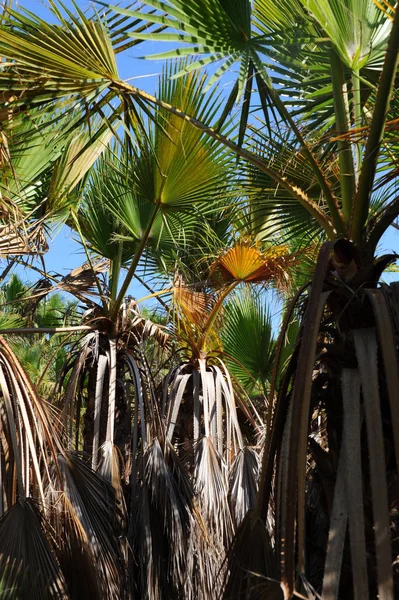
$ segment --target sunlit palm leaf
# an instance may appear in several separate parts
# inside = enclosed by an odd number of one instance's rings
[[[66,19],[54,4],[54,12],[62,25],[52,26],[29,11],[18,12],[8,9],[7,16],[0,35],[0,47],[3,55],[17,62],[19,76],[13,75],[12,66],[3,70],[0,77],[0,81],[8,82],[14,80],[14,89],[7,88],[8,105],[11,110],[13,106],[24,106],[29,98],[29,88],[32,84],[34,77],[42,76],[44,66],[49,74],[39,85],[39,89],[35,89],[35,103],[45,103],[66,96],[79,97],[82,93],[89,100],[94,100],[106,89],[110,80],[118,78],[116,63],[112,51],[112,47],[104,23],[98,19],[90,21],[80,12],[80,21],[65,10]]]
[[[93,131],[93,126],[90,137],[85,131],[78,135],[68,144],[60,158],[55,165],[49,183],[45,208],[46,212],[47,221],[63,218],[66,219],[72,206],[77,203],[78,196],[71,193],[86,175],[97,159],[106,149],[113,135],[112,131],[107,125],[103,125],[97,131]]]
[[[284,285],[288,279],[288,269],[296,262],[297,258],[289,253],[286,246],[275,246],[263,252],[258,248],[252,244],[239,241],[231,248],[227,250],[216,260],[211,268],[211,274],[217,283],[218,278],[227,283],[232,282],[268,282],[278,286]]]
[[[74,13],[60,3],[53,2],[50,9],[57,24],[51,24],[28,10],[15,11],[7,7],[0,32],[0,53],[8,59],[0,74],[0,89],[4,90],[4,116],[20,113],[37,106],[34,117],[37,127],[42,128],[50,124],[40,122],[40,115],[52,112],[54,125],[61,124],[63,135],[76,133],[88,125],[90,130],[93,116],[115,132],[116,124],[125,105],[117,87],[120,83],[114,51],[119,51],[126,43],[126,26],[140,28],[140,22],[128,20],[125,24],[111,18],[111,28],[107,24],[106,15],[95,12],[89,17],[79,9],[76,3],[72,3]],[[137,111],[133,117],[137,121]],[[125,118],[129,120],[130,111]]]

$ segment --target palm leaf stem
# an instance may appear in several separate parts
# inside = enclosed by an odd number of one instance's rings
[[[335,51],[331,49],[330,56],[330,62],[334,104],[334,108],[336,120],[336,130],[338,135],[342,136],[347,134],[349,130],[349,115],[347,89],[343,65],[341,60]],[[349,141],[342,139],[337,141],[340,170],[340,180],[342,207],[345,223],[349,225],[355,189],[355,182],[353,156],[351,146]]]
[[[153,291],[149,285],[142,279],[136,274],[133,276],[151,293],[145,296],[135,300],[136,304],[155,298],[168,310],[170,309],[167,304],[160,299],[160,296],[172,293],[175,289],[174,286],[159,290],[160,291]],[[197,289],[203,287],[207,284],[207,281],[199,281],[193,284],[185,284],[185,287],[191,289]]]
[[[317,338],[320,322],[326,301],[330,292],[322,292],[333,245],[333,242],[325,242],[320,251],[304,319],[303,329],[292,398],[292,420],[293,426],[291,430],[286,466],[286,479],[288,483],[287,493],[282,502],[281,511],[281,538],[286,541],[285,549],[281,557],[282,582],[289,598],[294,589],[295,555],[294,547],[296,534],[298,541],[298,570],[303,573],[305,557],[304,546],[304,512],[306,453],[313,367],[316,354]],[[297,522],[297,532],[294,523]]]
[[[118,244],[117,256],[112,261],[110,273],[110,301],[111,303],[116,300],[117,295],[118,291],[119,278],[122,265],[122,261],[123,241]]]
[[[391,95],[395,80],[399,57],[399,8],[395,12],[391,33],[389,39],[383,68],[379,83],[377,96],[369,134],[365,150],[364,159],[360,175],[358,189],[353,208],[351,223],[351,236],[356,244],[361,240],[364,226],[367,220],[371,194],[375,177],[379,152],[383,136]]]
[[[318,205],[307,195],[305,191],[289,182],[288,178],[280,174],[267,166],[266,162],[253,153],[239,146],[231,140],[220,133],[213,128],[192,117],[175,107],[133,86],[120,81],[112,83],[117,89],[123,93],[129,93],[166,110],[170,113],[190,123],[190,124],[225,146],[244,159],[268,175],[276,184],[280,185],[290,193],[315,219],[327,234],[330,239],[336,239],[336,234],[339,230],[336,226]]]
[[[0,275],[0,282],[4,281],[4,280],[10,271],[13,267],[16,262],[16,259],[13,259],[9,261],[7,265],[3,271]]]
[[[122,305],[125,295],[132,280],[135,274],[135,271],[147,244],[154,223],[160,208],[160,203],[157,201],[152,215],[144,232],[141,240],[134,256],[118,295],[111,309],[110,315],[111,321],[114,322],[118,314],[120,306]]]
[[[170,287],[170,288],[163,289],[155,292],[151,290],[149,290],[153,292],[152,293],[141,298],[136,300],[136,303],[140,303],[148,300],[154,298],[158,299],[161,303],[160,296],[165,295],[169,293],[173,293],[174,287]],[[163,305],[167,306],[164,302]],[[135,277],[138,279],[136,275]],[[147,287],[146,285],[147,289],[150,289]],[[141,279],[140,284],[142,281]]]
[[[355,126],[358,131],[362,126],[362,111],[361,100],[360,85],[361,83],[359,73],[359,69],[354,70],[352,79],[353,97],[354,108]],[[358,177],[361,170],[362,162],[362,147],[360,142],[356,144],[356,170],[355,179]]]
[[[230,293],[240,282],[240,280],[235,280],[222,291],[217,301],[213,307],[206,321],[198,343],[198,347],[201,353],[204,348],[208,334],[213,326],[225,299]]]
[[[297,292],[290,302],[283,321],[277,342],[271,380],[270,389],[268,393],[269,401],[269,409],[267,413],[266,428],[265,426],[266,436],[263,453],[260,478],[257,497],[257,510],[263,521],[266,523],[267,513],[269,502],[271,471],[273,470],[274,460],[269,457],[274,457],[275,445],[273,442],[273,435],[272,420],[276,421],[276,406],[273,413],[273,405],[279,370],[281,357],[286,335],[289,325],[300,297],[310,284],[306,282]]]
[[[115,417],[116,393],[117,364],[116,353],[116,338],[109,338],[109,387],[108,410],[108,415],[106,437],[106,441],[113,443],[114,439]]]

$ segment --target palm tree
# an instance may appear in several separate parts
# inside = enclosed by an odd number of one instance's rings
[[[209,136],[209,149],[220,144],[240,157],[251,223],[261,216],[267,235],[303,235],[307,245],[317,232],[326,241],[319,253],[315,275],[307,297],[299,341],[278,388],[272,426],[267,432],[260,486],[254,511],[244,520],[232,550],[226,594],[233,597],[272,593],[285,595],[322,593],[325,598],[350,597],[394,597],[393,563],[388,490],[395,489],[399,418],[395,398],[399,380],[390,296],[376,283],[393,256],[375,258],[380,238],[399,213],[393,180],[397,176],[395,126],[397,56],[399,47],[399,11],[373,2],[296,0],[276,5],[269,1],[170,0],[167,5],[156,0],[147,0],[148,12],[117,8],[101,15],[90,21],[80,11],[79,19],[57,12],[62,27],[48,25],[33,15],[8,12],[0,33],[0,52],[12,61],[0,74],[0,87],[5,94],[7,111],[16,117],[36,105],[41,110],[32,118],[42,131],[55,122],[66,137],[79,135],[88,120],[92,126],[76,156],[82,157],[98,139],[122,120],[132,147],[137,133],[145,131],[143,116],[162,126],[148,106],[153,105],[173,126],[168,137],[183,124]],[[178,63],[172,78],[187,77],[205,65],[220,62],[208,83],[212,85],[236,63],[240,63],[238,78],[223,108],[219,110],[209,100],[208,113],[194,114],[184,98],[152,97],[119,78],[113,53],[130,39],[155,39],[187,45],[162,54],[163,58],[194,56],[190,63]],[[129,273],[108,314],[115,321],[130,279],[146,246],[153,222],[149,222],[129,268]],[[223,128],[236,100],[243,101],[237,136]],[[277,348],[277,364],[292,310],[290,306]],[[216,310],[201,335],[201,351],[216,316]],[[266,523],[269,512],[275,521],[271,542]],[[353,569],[347,569],[341,557],[350,553]],[[161,213],[164,208],[158,194],[151,198]],[[249,115],[255,99],[259,109],[256,119]],[[276,367],[269,394],[274,401]],[[41,123],[42,110],[55,115]],[[322,506],[315,520],[315,502]],[[142,472],[152,472],[148,460]],[[354,482],[348,494],[346,481]],[[143,22],[153,28],[144,32]]]
[[[394,558],[389,532],[388,489],[396,477],[395,458],[399,449],[395,441],[399,424],[395,399],[398,371],[389,302],[382,289],[375,288],[382,271],[394,257],[374,258],[382,234],[398,214],[398,201],[390,184],[397,173],[390,123],[396,105],[395,88],[399,43],[399,11],[369,2],[299,1],[278,7],[268,1],[233,3],[171,1],[167,6],[154,0],[145,3],[156,11],[146,16],[147,22],[169,26],[174,32],[159,33],[151,39],[187,44],[152,58],[190,56],[199,57],[181,70],[181,74],[201,68],[204,64],[219,63],[211,83],[220,78],[233,63],[240,62],[239,75],[226,106],[243,99],[237,146],[214,131],[207,132],[248,161],[264,180],[257,201],[290,227],[297,225],[287,218],[292,205],[313,217],[301,225],[306,232],[316,221],[329,241],[322,248],[307,305],[299,343],[278,394],[273,427],[266,443],[263,472],[256,515],[265,524],[273,480],[277,481],[275,540],[274,554],[281,562],[274,570],[264,561],[245,562],[247,570],[280,579],[286,599],[296,591],[310,594],[313,587],[328,598],[343,597],[345,587],[359,599],[378,592],[381,597],[393,598],[394,586],[391,564]],[[248,124],[252,135],[246,149],[242,147],[255,82],[263,116]],[[316,492],[328,508],[319,519],[318,541],[312,522],[312,495]],[[226,593],[251,591],[255,578],[238,579],[235,567]],[[309,438],[314,410],[321,411],[327,432],[324,438]],[[366,483],[362,451],[370,455],[370,485]],[[340,565],[348,544],[352,562],[352,573]],[[315,464],[310,476],[305,472],[309,451]],[[390,412],[391,426],[383,432],[384,412]],[[375,559],[376,571],[366,561],[368,551]],[[360,407],[365,412],[366,428],[361,430]],[[353,492],[345,494],[345,481],[353,483]],[[377,351],[382,353],[382,366],[376,370]],[[151,34],[137,33],[135,39],[149,39]],[[135,12],[116,9],[120,13],[138,16]],[[350,543],[344,543],[348,526]],[[325,354],[317,357],[317,347]]]

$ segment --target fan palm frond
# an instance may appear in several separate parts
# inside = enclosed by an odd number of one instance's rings
[[[265,392],[270,381],[274,356],[274,350],[275,344],[273,339],[271,319],[264,301],[246,289],[239,294],[234,295],[227,303],[224,310],[221,331],[221,335],[225,360],[231,374],[238,379],[248,394],[258,387]]]
[[[286,285],[288,278],[288,269],[299,259],[294,255],[290,254],[286,245],[273,246],[263,252],[252,243],[243,241],[239,241],[231,248],[225,251],[215,262],[212,266],[210,272],[211,276],[217,281],[219,278],[226,283],[239,282],[250,282],[254,283],[265,282],[270,282],[278,286],[282,286]]]
[[[30,499],[25,499],[24,501],[15,503],[2,517],[0,521],[0,567],[3,577],[3,585],[19,598],[53,598],[68,597],[66,583],[54,552],[54,548],[49,543],[44,531],[43,518],[35,502]]]

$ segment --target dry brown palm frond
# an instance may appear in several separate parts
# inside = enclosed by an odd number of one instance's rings
[[[18,498],[23,500],[32,494],[45,504],[44,487],[51,482],[48,464],[56,461],[56,449],[58,441],[54,435],[54,431],[50,432],[50,420],[48,416],[46,405],[37,394],[23,368],[7,343],[0,337],[0,387],[1,393],[0,402],[2,427],[0,429],[0,445],[3,451],[0,458],[0,471],[3,488],[0,510],[2,514],[14,504]]]
[[[162,410],[165,420],[167,437],[172,443],[181,445],[182,450],[192,456],[203,436],[208,437],[216,447],[218,452],[229,466],[239,451],[244,447],[244,442],[237,413],[238,405],[232,382],[222,361],[218,360],[219,365],[208,365],[205,359],[199,359],[199,366],[190,362],[181,364],[164,383]],[[254,431],[262,427],[255,414],[251,419]]]
[[[97,469],[97,472],[106,480],[111,483],[114,490],[116,500],[118,507],[118,513],[122,528],[126,524],[127,518],[127,513],[124,495],[122,487],[122,469],[124,465],[122,455],[118,448],[111,441],[107,441],[100,447],[100,457]]]
[[[30,265],[23,261],[16,261],[19,263],[32,268],[42,276],[24,295],[23,300],[26,313],[33,312],[40,300],[52,292],[59,290],[67,292],[79,299],[85,304],[94,308],[98,306],[91,300],[89,296],[96,296],[98,292],[94,289],[97,275],[107,270],[109,262],[103,259],[91,265],[85,264],[73,270],[61,279],[61,275],[47,273],[38,267]],[[9,304],[15,304],[21,301],[17,299],[10,302]]]
[[[193,510],[194,491],[187,475],[173,447],[167,442],[163,445],[156,437],[144,450],[140,460],[140,473],[133,490],[131,520],[129,538],[138,562],[138,576],[140,597],[146,600],[153,600],[173,598],[194,598],[190,595],[185,595],[184,590],[191,585],[186,565],[191,559],[189,552],[191,532],[196,526]]]
[[[50,521],[54,529],[54,534],[56,541],[56,552],[61,568],[66,580],[69,594],[72,600],[82,598],[89,598],[93,600],[100,600],[105,597],[102,593],[98,576],[96,559],[94,555],[86,532],[66,494],[64,492],[51,507]]]
[[[31,290],[32,294],[24,299],[26,301],[37,301],[52,292],[58,290],[68,292],[86,304],[94,304],[87,296],[96,296],[98,293],[96,287],[96,281],[97,275],[106,271],[109,267],[109,261],[106,259],[101,259],[91,264],[86,263],[72,271],[60,279],[59,276],[51,275],[39,270],[43,276],[35,285]]]
[[[62,478],[64,489],[74,513],[78,516],[79,522],[85,533],[97,567],[97,575],[103,598],[118,600],[126,594],[126,565],[124,556],[123,537],[118,518],[118,507],[115,501],[115,492],[111,484],[100,475],[90,469],[76,453],[64,453],[58,457],[59,466]]]
[[[244,447],[237,455],[232,465],[229,477],[229,500],[234,518],[235,524],[238,527],[248,512],[255,506],[260,466],[260,461],[259,454],[255,449],[248,447]]]
[[[97,469],[100,447],[106,442],[116,443],[122,454],[124,460],[131,462],[132,457],[130,445],[133,429],[137,426],[139,418],[144,418],[144,401],[146,401],[149,415],[153,415],[153,377],[147,365],[145,350],[148,344],[157,346],[161,351],[167,351],[169,335],[165,328],[141,316],[138,312],[127,310],[116,325],[117,329],[116,337],[104,332],[94,331],[83,338],[79,347],[75,347],[67,363],[62,379],[69,378],[63,402],[63,413],[65,422],[71,436],[74,431],[74,441],[70,440],[70,444],[76,449],[82,449],[90,455],[92,467]],[[134,412],[137,408],[137,401],[143,404],[136,419]],[[148,390],[148,394],[143,394],[143,390]],[[129,478],[130,471],[125,475]]]
[[[214,598],[221,590],[224,570],[223,561],[233,535],[236,523],[240,521],[245,510],[252,508],[257,490],[258,462],[255,449],[245,448],[237,412],[236,400],[231,380],[222,362],[217,358],[217,365],[207,365],[206,359],[199,359],[199,366],[193,363],[184,363],[176,369],[172,378],[166,379],[165,384],[162,412],[166,419],[166,437],[178,449],[182,460],[194,483],[196,504],[201,512],[207,537],[207,548],[203,548],[204,541],[199,539],[192,541],[196,548],[195,555],[201,558],[201,571],[203,579],[196,577],[195,581],[198,597],[206,599]],[[239,498],[232,500],[238,486],[240,490]],[[213,585],[208,590],[209,580]]]
[[[8,224],[0,223],[0,257],[19,255],[37,255],[45,253],[48,248],[46,240],[44,236],[41,223],[36,224],[26,229],[17,222],[13,223],[8,220]]]
[[[73,592],[73,580],[78,577],[81,564],[73,564],[71,557],[72,548],[93,571],[95,564],[101,565],[103,597],[119,599],[124,586],[123,564],[119,529],[115,514],[115,495],[111,486],[99,475],[93,472],[76,456],[65,454],[58,439],[59,428],[58,413],[38,396],[23,369],[7,344],[0,337],[0,473],[2,485],[0,497],[0,507],[3,517],[0,523],[0,568],[2,573],[7,566],[10,584],[15,581],[19,587],[18,598],[70,598],[76,598]],[[32,495],[40,504],[33,503]],[[15,564],[11,570],[9,562]],[[88,543],[92,554],[88,553]],[[90,580],[90,572],[85,575]]]
[[[0,572],[4,577],[3,583],[6,589],[13,590],[18,598],[22,600],[36,600],[69,598],[65,580],[53,549],[44,531],[43,518],[38,507],[32,499],[26,499],[13,505],[0,520]]]
[[[91,265],[87,263],[73,270],[60,281],[56,286],[60,289],[72,293],[76,290],[82,293],[91,293],[95,285],[95,277],[97,274],[105,272],[109,267],[109,261],[106,259],[101,259]]]
[[[0,475],[1,479],[0,508],[3,517],[0,523],[0,568],[2,573],[7,566],[11,584],[14,579],[21,588],[17,596],[21,598],[64,598],[77,598],[69,587],[82,566],[71,563],[72,548],[93,570],[96,565],[101,565],[99,581],[103,598],[118,600],[125,595],[124,552],[114,488],[102,476],[94,472],[76,455],[65,453],[58,438],[60,426],[56,409],[47,405],[37,394],[24,370],[5,341],[0,337]],[[36,507],[31,497],[40,502]],[[59,543],[61,534],[63,541]]]
[[[199,504],[209,529],[212,533],[213,542],[217,544],[221,543],[222,548],[228,546],[232,538],[233,532],[233,523],[231,514],[228,503],[228,473],[226,463],[221,455],[217,451],[211,439],[205,436],[198,443],[198,447],[195,453],[194,474],[195,486]]]
[[[193,286],[187,286],[184,282],[181,276],[175,278],[175,283],[173,289],[173,301],[180,315],[180,321],[189,323],[198,328],[204,325],[216,301],[215,295],[207,291],[194,289]]]
[[[223,600],[283,600],[283,594],[279,580],[276,555],[266,527],[256,510],[252,510],[247,513],[238,530],[227,555],[227,576],[223,594]]]
[[[126,305],[122,305],[122,317],[118,324],[118,328],[120,339],[125,340],[129,347],[130,338],[133,338],[133,345],[137,345],[139,342],[143,342],[151,337],[163,348],[167,347],[170,341],[170,333],[165,326],[159,324],[148,318],[143,317],[140,312],[137,304],[133,299]]]
[[[177,276],[172,291],[172,325],[175,335],[181,344],[191,349],[192,356],[197,358],[206,353],[206,348],[217,350],[221,349],[220,337],[217,331],[217,327],[220,323],[220,316],[223,308],[224,290],[219,294],[204,288],[206,283],[201,281],[201,286],[198,290],[195,285],[189,285],[184,282],[181,276]]]

